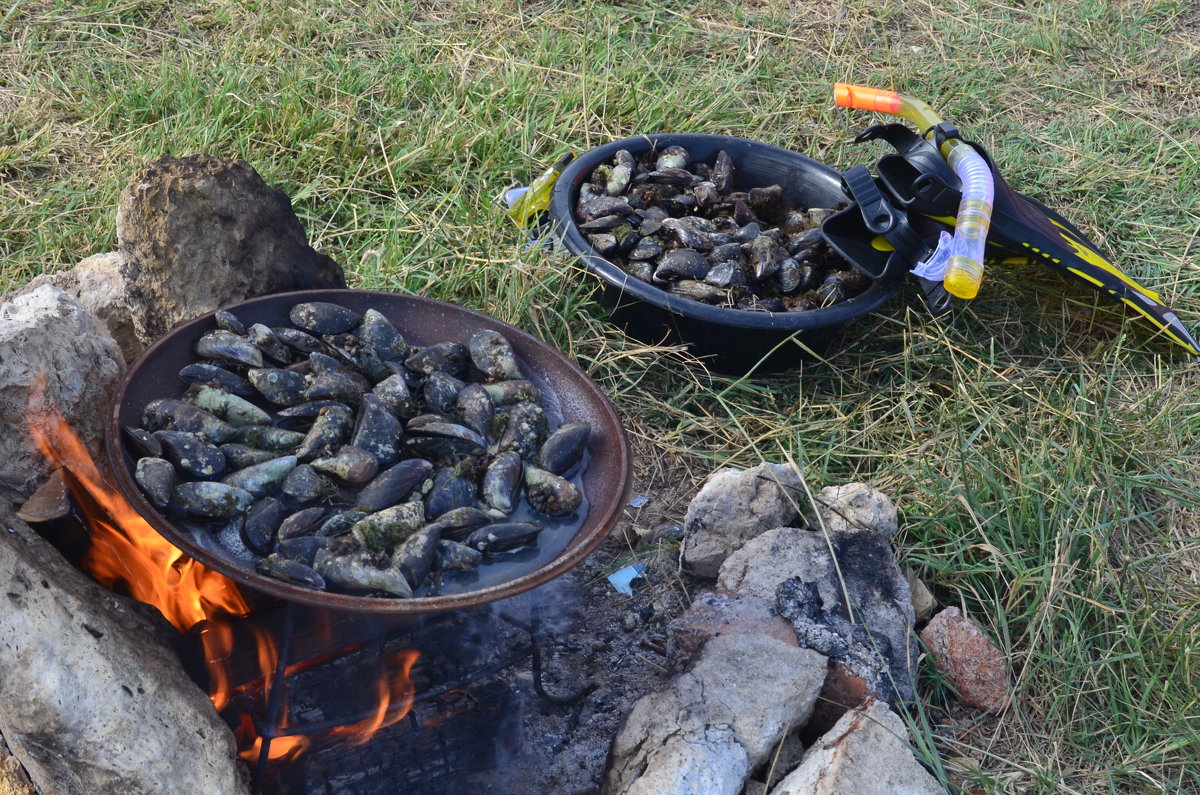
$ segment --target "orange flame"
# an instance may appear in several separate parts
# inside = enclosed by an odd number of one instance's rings
[[[376,732],[401,720],[411,711],[415,696],[415,687],[410,677],[411,669],[421,654],[415,650],[403,650],[396,653],[392,658],[400,667],[398,674],[392,677],[381,675],[377,682],[378,700],[374,713],[357,723],[336,728],[329,731],[332,736],[343,737],[353,744],[360,745],[370,740]]]
[[[113,488],[105,483],[89,452],[56,409],[46,405],[43,399],[45,380],[44,376],[35,383],[30,396],[30,431],[41,453],[54,465],[66,468],[73,476],[72,490],[82,488],[86,499],[94,503],[108,519],[92,514],[92,545],[81,564],[97,581],[111,589],[122,587],[134,598],[154,606],[179,630],[185,632],[197,623],[220,614],[247,615],[251,609],[234,582],[189,558],[167,541]]]
[[[91,455],[59,412],[44,402],[45,376],[38,377],[31,391],[28,411],[30,432],[38,448],[52,466],[64,468],[73,476],[67,481],[91,528],[91,546],[79,565],[103,585],[156,607],[182,633],[205,621],[200,634],[211,679],[211,699],[219,712],[227,706],[236,691],[269,691],[278,666],[278,648],[268,632],[250,624],[256,638],[259,679],[234,687],[226,662],[233,650],[234,629],[224,616],[248,616],[251,607],[232,580],[194,561],[160,535],[101,475]],[[358,723],[331,729],[330,734],[357,744],[366,743],[375,732],[402,719],[411,709],[416,691],[409,675],[420,652],[410,649],[396,654],[400,669],[395,676],[380,675],[378,704],[372,715]],[[312,745],[309,738],[294,734],[272,738],[268,759],[275,760],[295,759]],[[257,762],[263,744],[248,714],[243,714],[236,733],[242,759]],[[335,656],[331,654],[289,665],[284,673],[289,675]],[[280,728],[286,728],[288,711],[285,704],[279,713],[284,717]],[[344,654],[362,646],[358,643],[339,652]]]

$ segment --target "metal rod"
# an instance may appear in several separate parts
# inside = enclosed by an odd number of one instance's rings
[[[540,628],[541,624],[540,607],[535,600],[530,606],[530,623],[529,632],[532,646],[531,663],[535,690],[541,698],[555,705],[569,705],[577,703],[583,699],[598,687],[594,682],[586,682],[582,688],[574,694],[563,696],[556,696],[546,692],[542,679],[542,671],[540,647]]]
[[[262,726],[256,726],[261,741],[252,790],[255,795],[261,795],[272,739],[280,734],[280,728],[277,724],[282,700],[283,690],[286,684],[286,672],[294,628],[294,603],[288,600],[285,611],[283,635],[274,677],[270,688],[266,710]]]

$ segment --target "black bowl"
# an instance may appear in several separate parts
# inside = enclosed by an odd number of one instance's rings
[[[695,160],[711,163],[723,148],[734,162],[739,189],[779,184],[790,202],[808,207],[836,207],[848,204],[840,173],[817,161],[794,152],[759,142],[726,136],[701,134],[652,134],[615,141],[582,154],[563,170],[552,191],[549,208],[551,229],[570,253],[603,282],[599,298],[611,311],[611,319],[634,337],[647,342],[684,343],[714,371],[740,375],[752,370],[769,371],[785,369],[827,353],[851,322],[879,308],[897,292],[899,280],[874,281],[861,295],[830,307],[799,312],[772,313],[719,307],[674,296],[628,274],[594,250],[578,227],[573,214],[581,186],[597,166],[610,162],[620,148],[637,155],[655,146],[661,149],[673,145],[685,146]]]

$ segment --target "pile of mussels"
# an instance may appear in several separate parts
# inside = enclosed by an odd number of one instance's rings
[[[594,250],[629,274],[680,297],[725,307],[773,312],[810,310],[830,306],[858,295],[869,286],[868,278],[828,247],[819,226],[835,209],[792,207],[779,184],[739,191],[734,165],[728,153],[721,149],[712,164],[696,162],[683,146],[669,146],[660,151],[652,147],[638,159],[625,149],[617,151],[611,163],[599,165],[581,187],[574,218]]]
[[[408,597],[424,585],[422,593],[437,594],[444,572],[469,570],[535,542],[545,521],[515,521],[519,515],[555,521],[575,513],[584,499],[578,481],[591,430],[589,423],[566,423],[552,433],[535,384],[524,378],[508,339],[494,330],[479,330],[466,345],[448,341],[417,349],[382,314],[372,309],[361,315],[333,303],[311,302],[294,305],[289,316],[294,327],[245,326],[228,311],[216,312],[217,329],[202,335],[194,348],[201,361],[184,366],[178,376],[189,384],[182,399],[158,398],[144,406],[141,427],[125,427],[126,439],[138,456],[134,479],[154,506],[186,522],[201,524],[255,556],[258,571],[278,579],[323,590]]]

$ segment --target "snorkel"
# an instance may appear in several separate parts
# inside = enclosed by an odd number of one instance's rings
[[[899,115],[913,122],[925,137],[934,141],[943,157],[961,181],[962,198],[957,211],[953,236],[948,243],[944,237],[930,257],[917,268],[925,268],[923,275],[929,275],[929,268],[940,268],[944,262],[944,287],[950,294],[963,299],[973,299],[978,293],[983,275],[983,254],[991,218],[994,196],[994,185],[991,171],[985,160],[970,146],[957,137],[957,130],[947,124],[927,103],[898,93],[844,83],[834,83],[835,102],[839,106]]]

